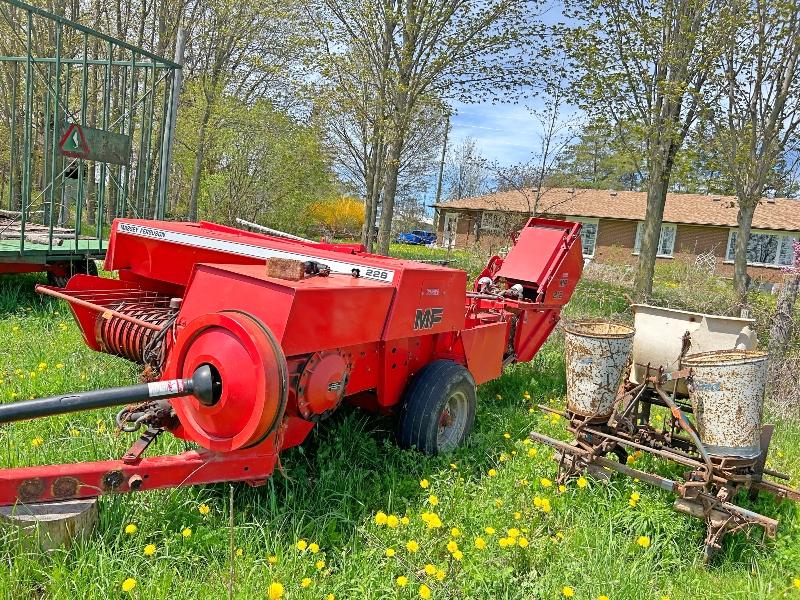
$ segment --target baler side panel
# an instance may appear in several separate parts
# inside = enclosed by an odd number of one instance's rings
[[[428,269],[418,269],[406,266],[395,283],[397,292],[389,312],[383,339],[387,341],[430,334],[461,330],[464,326],[464,315],[467,276],[465,272],[451,269],[432,270]]]
[[[498,322],[479,326],[463,330],[460,335],[464,350],[466,364],[474,379],[476,384],[487,382],[500,376],[503,367],[502,362],[504,350],[507,342],[508,322]]]
[[[539,308],[526,311],[524,317],[518,325],[514,342],[514,347],[517,361],[524,362],[532,360],[535,355],[547,339],[560,319],[560,307],[552,307],[548,308]]]

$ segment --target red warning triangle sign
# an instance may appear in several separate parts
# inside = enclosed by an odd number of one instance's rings
[[[90,149],[88,145],[83,131],[80,125],[74,123],[69,125],[59,142],[59,149],[61,153],[67,156],[77,158],[85,158],[90,154]]]

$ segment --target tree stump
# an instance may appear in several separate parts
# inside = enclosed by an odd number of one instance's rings
[[[88,536],[94,529],[98,521],[97,499],[87,499],[35,504],[22,504],[0,507],[0,529],[11,533],[13,542],[15,537],[21,547],[28,549],[38,549],[48,552],[61,547],[70,547],[74,541]]]

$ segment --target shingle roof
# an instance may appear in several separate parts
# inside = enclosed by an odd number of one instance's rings
[[[552,188],[542,192],[538,212],[545,214],[633,220],[644,220],[646,205],[646,192],[561,188]],[[737,226],[736,197],[677,193],[667,193],[663,222],[721,226]],[[434,206],[444,210],[453,209],[487,210],[530,213],[535,199],[535,192],[531,190],[520,191],[516,190],[438,203]],[[752,226],[757,229],[800,231],[800,200],[787,198],[764,199],[756,209]]]

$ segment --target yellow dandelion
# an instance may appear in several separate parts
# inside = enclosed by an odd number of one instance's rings
[[[499,543],[500,547],[505,548],[514,543],[514,541],[515,540],[504,537],[503,537],[499,539]]]
[[[502,400],[502,395],[500,394],[496,394],[496,399],[498,400]]]
[[[284,587],[281,583],[272,581],[269,586],[267,595],[270,600],[278,600],[283,597],[285,591]]]
[[[393,548],[390,547],[385,550],[385,554],[387,557],[391,557],[395,556],[396,552]]]
[[[488,535],[493,535],[497,532],[496,531],[493,527],[488,526],[484,528],[484,532]]]
[[[419,549],[419,544],[414,540],[409,540],[406,544],[406,548],[409,552],[414,553],[418,551]]]
[[[540,509],[542,512],[549,513],[551,510],[551,505],[549,499],[545,498],[541,500],[541,504]]]
[[[153,544],[149,544],[144,547],[144,548],[143,552],[145,556],[152,556],[156,553],[157,549],[157,547]]]
[[[387,522],[386,523],[389,528],[394,528],[398,527],[400,521],[399,520],[397,516],[393,515],[389,515],[387,518]]]
[[[458,469],[458,465],[455,463],[450,463],[450,465],[451,469],[456,470]]]
[[[562,595],[565,597],[570,598],[574,596],[574,590],[572,587],[568,586],[564,586],[562,589]]]
[[[651,545],[651,541],[650,537],[646,536],[639,536],[637,540],[637,544],[641,547],[643,548],[647,548]]]
[[[493,477],[497,475],[497,473],[496,469],[492,468],[488,470],[488,475],[489,477]]]
[[[442,569],[438,569],[435,574],[435,578],[439,581],[443,581],[446,575],[445,571]]]
[[[326,600],[335,600],[335,594],[331,593],[326,596]]]
[[[315,567],[317,570],[321,570],[325,568],[325,561],[321,560],[319,560],[315,562]]]
[[[428,501],[432,506],[436,506],[439,504],[439,500],[437,496],[433,495],[429,495]]]
[[[307,588],[311,585],[312,581],[310,578],[306,577],[307,578],[302,579],[301,584],[300,584],[302,588]]]
[[[388,518],[386,514],[382,511],[380,511],[375,515],[374,520],[377,525],[385,525],[387,522]]]
[[[521,520],[522,516],[521,512],[517,511],[518,512],[515,512],[513,516],[515,520]]]
[[[564,493],[566,490],[567,489],[565,485],[564,486],[563,484],[558,486],[558,490],[560,493]]]
[[[70,437],[74,437],[72,438],[78,437],[82,434],[81,433],[78,429],[74,428],[73,428],[69,430],[69,433]]]
[[[528,547],[529,543],[528,540],[524,537],[520,537],[517,542],[520,547],[524,548]]]
[[[123,591],[128,593],[132,591],[136,587],[137,583],[134,578],[128,578],[123,581],[121,586]]]
[[[210,511],[210,507],[206,504],[201,504],[198,506],[198,510],[201,515],[208,515]]]
[[[308,543],[303,538],[296,543],[296,546],[297,550],[302,551],[300,552],[305,551],[308,547]]]
[[[35,379],[37,375],[36,372],[32,371],[29,373],[29,377],[32,379]]]
[[[546,478],[541,478],[540,481],[540,485],[544,488],[548,488],[552,486],[552,482],[550,479]]]
[[[241,548],[237,548],[235,552],[236,557],[242,557],[243,555],[243,549]]]
[[[597,600],[610,600],[608,596],[604,594],[598,596]]]
[[[136,533],[138,529],[137,525],[130,523],[125,527],[124,532],[129,535],[132,535]]]
[[[430,484],[430,483],[427,479],[423,479],[419,482],[420,488],[421,486],[424,490],[425,489],[429,488]]]
[[[451,553],[453,553],[459,549],[458,544],[454,540],[450,540],[447,544],[446,549]]]
[[[317,554],[320,550],[320,548],[318,544],[314,542],[313,542],[309,544],[308,549],[312,554]]]
[[[270,555],[268,558],[268,562],[270,565],[274,565],[277,564],[278,560],[278,557],[275,555]]]
[[[510,439],[511,437],[510,433],[506,432],[503,435],[504,438],[506,439]]]
[[[534,447],[532,447],[528,449],[527,454],[530,458],[536,457],[538,453],[538,449]]]
[[[474,543],[475,547],[480,550],[482,550],[486,548],[486,544],[485,540],[481,537],[476,537]]]
[[[47,369],[47,363],[41,362],[40,362],[37,367],[39,371],[42,371]]]
[[[516,528],[512,528],[507,530],[507,533],[508,537],[515,539],[520,536],[520,530]]]
[[[626,460],[626,463],[629,464],[633,464],[635,461],[635,459],[633,455],[629,455]]]
[[[498,458],[499,462],[504,462],[508,460],[508,455],[504,453],[501,453]]]
[[[407,577],[402,575],[396,578],[396,583],[399,587],[403,587],[407,586],[408,582],[409,581]]]
[[[54,366],[58,369],[62,369],[64,368],[64,364],[62,363],[58,363]]]
[[[503,505],[503,501],[501,499],[497,498],[494,501],[495,506],[499,508],[500,507]]]
[[[461,561],[463,557],[463,552],[460,550],[456,550],[456,551],[452,553],[452,557],[457,561]]]
[[[454,528],[451,528],[450,533],[453,538],[456,538],[460,536],[461,534],[460,530],[456,527],[452,527]]]
[[[424,566],[424,570],[427,575],[433,575],[436,573],[437,569],[435,565],[429,563]]]
[[[184,538],[188,538],[191,537],[192,533],[192,529],[187,527],[188,528],[184,528],[181,533]]]
[[[800,589],[800,577],[796,577],[798,578],[793,578],[792,583],[793,587],[797,589]]]
[[[586,487],[588,483],[587,479],[582,476],[577,479],[577,486],[582,489]]]
[[[404,516],[400,518],[400,523],[403,525],[408,525],[410,521],[410,519],[406,516]]]
[[[427,585],[423,584],[422,583],[419,587],[418,592],[420,597],[425,600],[429,599],[431,596],[431,590]]]
[[[35,448],[42,446],[44,442],[43,438],[39,437],[36,437],[31,440],[31,446]]]

